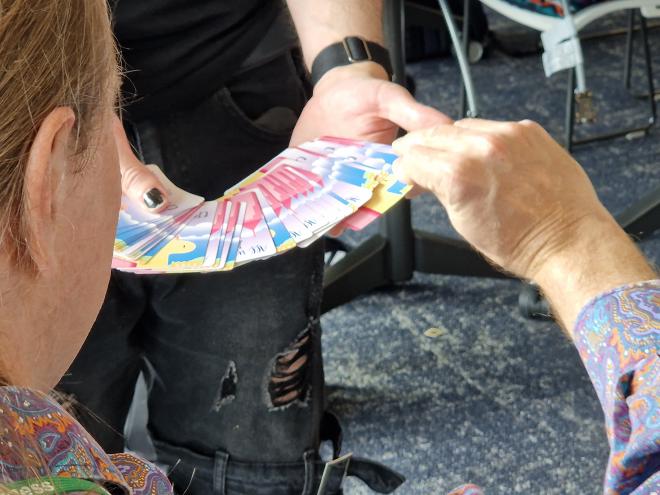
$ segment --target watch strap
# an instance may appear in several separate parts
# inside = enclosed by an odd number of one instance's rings
[[[360,37],[353,36],[344,38],[341,42],[335,43],[323,49],[313,61],[311,69],[311,76],[312,84],[316,85],[323,75],[330,70],[336,67],[348,65],[355,63],[367,61],[372,61],[382,66],[386,71],[391,80],[393,72],[388,50],[379,44],[374,42],[367,41]]]

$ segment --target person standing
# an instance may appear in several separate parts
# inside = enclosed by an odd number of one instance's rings
[[[323,270],[322,242],[227,273],[172,275],[142,277],[114,271],[104,305],[82,351],[59,386],[91,413],[81,420],[108,452],[124,449],[122,432],[139,372],[146,369],[154,383],[149,395],[149,429],[159,461],[172,467],[174,487],[191,495],[246,493],[255,494],[316,493],[323,467],[317,450],[324,437],[333,439],[338,454],[338,431],[333,421],[324,421],[320,316]],[[327,134],[391,143],[400,127],[413,130],[448,120],[443,114],[417,103],[405,89],[391,82],[391,68],[381,29],[382,1],[370,0],[254,0],[226,1],[210,0],[112,0],[114,30],[127,68],[123,87],[125,131],[138,157],[134,156],[127,142],[120,150],[123,192],[144,201],[146,207],[157,210],[167,205],[167,194],[142,163],[157,163],[174,183],[192,193],[213,199],[289,145]],[[403,480],[382,466],[353,461],[351,472],[369,480],[373,489],[390,492]],[[339,493],[341,480],[335,478],[326,493]]]

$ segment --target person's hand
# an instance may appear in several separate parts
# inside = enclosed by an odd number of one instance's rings
[[[634,245],[599,201],[591,183],[580,165],[537,124],[527,121],[516,123],[468,119],[409,134],[394,142],[394,150],[401,155],[394,166],[401,179],[434,193],[446,208],[452,224],[465,239],[495,263],[511,273],[538,282],[554,304],[561,319],[569,328],[581,307],[589,298],[618,285],[654,277],[654,273]]]
[[[118,117],[114,117],[113,130],[117,148],[121,173],[122,191],[135,202],[141,205],[150,212],[161,212],[168,204],[166,189],[160,181],[135,155],[127,138],[122,124]]]
[[[401,179],[433,192],[446,208],[452,224],[464,238],[498,265],[521,277],[533,278],[538,265],[571,238],[584,222],[596,217],[609,216],[600,203],[588,178],[580,166],[538,125],[527,120],[517,123],[467,119],[455,123],[408,134],[394,143],[394,150],[402,156],[396,161],[396,169]]]
[[[387,80],[387,74],[381,66],[372,62],[363,62],[335,68],[326,73],[315,86],[313,95],[303,110],[293,133],[291,141],[292,146],[324,135],[360,139],[389,144],[396,136],[399,127],[408,130],[415,130],[443,123],[449,123],[453,121],[437,110],[417,102],[406,89]]]

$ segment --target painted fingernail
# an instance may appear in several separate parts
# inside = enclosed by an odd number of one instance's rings
[[[143,198],[144,202],[148,208],[152,209],[156,208],[162,204],[164,200],[163,196],[160,190],[156,188],[153,188],[145,193],[144,192]]]

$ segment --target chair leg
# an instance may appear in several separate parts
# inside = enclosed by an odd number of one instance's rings
[[[657,111],[655,99],[655,90],[653,78],[651,55],[648,37],[648,32],[646,20],[641,14],[640,16],[640,23],[642,39],[643,44],[647,78],[649,102],[650,106],[651,116],[649,120],[649,125],[653,125],[655,123],[657,115]]]
[[[478,116],[477,100],[475,92],[469,64],[467,57],[462,47],[462,43],[447,0],[437,0],[444,18],[449,32],[452,44],[456,52],[456,56],[465,89],[468,111],[468,116],[473,117]]]
[[[565,129],[567,148],[570,150],[573,146],[599,141],[620,137],[625,137],[628,139],[633,139],[645,136],[655,123],[657,116],[657,105],[655,99],[655,89],[653,79],[653,74],[650,48],[648,38],[648,26],[645,18],[641,14],[639,15],[640,25],[640,31],[642,38],[643,52],[647,82],[647,92],[637,95],[633,94],[634,97],[648,100],[649,108],[649,116],[647,122],[643,125],[631,128],[617,130],[617,131],[594,135],[584,139],[573,139],[573,130],[571,126],[575,125],[568,120],[575,117],[567,114],[566,119],[566,129]],[[632,50],[632,46],[634,34],[634,22],[637,18],[636,10],[629,18],[629,22],[633,21],[632,28],[629,23],[629,43],[627,44],[626,51]],[[630,76],[632,63],[632,54],[625,62],[624,69],[624,85],[626,85]],[[574,77],[569,74],[569,78]]]
[[[575,70],[572,68],[568,70],[568,74],[566,100],[565,131],[564,145],[569,154],[572,150],[573,144],[573,138],[575,123]]]
[[[465,58],[468,59],[469,41],[469,26],[471,10],[471,0],[464,0],[463,7],[462,39],[462,48]],[[467,101],[466,88],[463,79],[461,83],[460,106],[460,117],[462,118],[467,115]]]
[[[624,84],[626,89],[630,90],[631,86],[631,71],[633,48],[634,36],[635,10],[631,9],[628,13],[628,26],[626,36],[626,42],[624,66]]]

